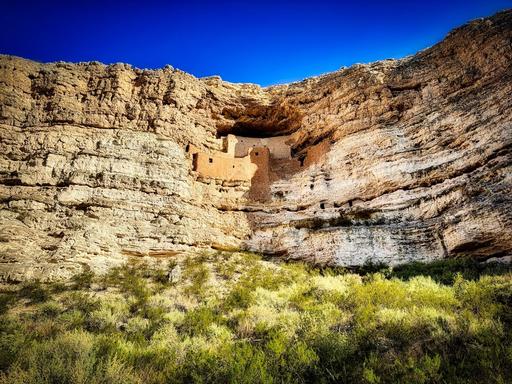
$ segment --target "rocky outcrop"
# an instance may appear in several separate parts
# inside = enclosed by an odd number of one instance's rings
[[[124,64],[66,63],[42,64],[10,56],[0,56],[0,276],[4,279],[19,280],[34,277],[52,278],[69,276],[88,264],[99,272],[130,257],[165,257],[200,248],[245,249],[291,258],[336,265],[359,265],[369,261],[391,263],[462,256],[486,258],[512,254],[512,12],[506,11],[487,19],[476,20],[452,32],[440,43],[409,58],[355,66],[296,83],[265,88],[250,84],[231,84],[216,77],[199,79],[170,67],[159,70],[138,70]],[[291,135],[293,158],[303,166],[290,167],[275,160],[269,198],[264,201],[252,199],[250,181],[205,177],[194,171],[186,146],[191,145],[206,153],[223,150],[218,136],[230,134],[258,137]]]

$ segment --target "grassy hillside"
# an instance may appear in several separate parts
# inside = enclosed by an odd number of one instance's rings
[[[17,286],[5,286],[0,297],[0,383],[352,383],[512,383],[512,276],[510,267],[458,261],[446,261],[429,265],[413,264],[393,270],[374,266],[352,273],[342,270],[312,268],[296,263],[288,264],[265,261],[253,254],[214,253],[185,258],[158,267],[137,263],[113,270],[108,276],[98,277],[85,272],[67,283],[44,284],[32,282]]]

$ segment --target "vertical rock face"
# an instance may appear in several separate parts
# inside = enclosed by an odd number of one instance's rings
[[[86,264],[100,271],[134,256],[170,257],[179,252],[207,247],[246,249],[321,263],[356,266],[369,261],[394,264],[414,260],[426,260],[467,255],[484,259],[512,254],[512,13],[508,11],[468,24],[450,33],[444,41],[409,58],[359,65],[297,83],[266,88],[248,84],[232,84],[215,77],[200,79],[169,67],[159,70],[139,70],[123,64],[69,63],[42,64],[10,56],[0,56],[0,275],[2,279],[51,278],[70,276]],[[293,160],[272,159],[270,172],[257,174],[271,184],[263,199],[253,198],[251,181],[205,177],[192,169],[192,158],[186,150],[189,144],[208,154],[223,151],[220,137],[229,134],[261,138],[290,135]]]

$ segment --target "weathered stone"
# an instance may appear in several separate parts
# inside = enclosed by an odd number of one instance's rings
[[[453,30],[441,43],[408,58],[359,65],[295,83],[264,88],[251,84],[232,84],[215,77],[199,79],[168,66],[160,70],[139,70],[123,64],[67,63],[42,64],[10,56],[0,56],[0,278],[19,280],[35,277],[60,278],[76,273],[85,264],[100,272],[131,257],[164,257],[201,248],[245,249],[326,264],[357,265],[370,261],[394,264],[415,260],[430,260],[467,255],[483,259],[506,257],[512,255],[512,44],[512,11],[507,11]],[[269,172],[252,181],[213,177],[194,171],[187,145],[205,153],[219,153],[225,149],[218,137],[230,134],[262,138],[289,135],[292,159],[272,157]]]

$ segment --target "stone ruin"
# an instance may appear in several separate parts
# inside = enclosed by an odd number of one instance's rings
[[[512,250],[511,146],[512,108],[512,11],[470,23],[454,31],[440,43],[407,58],[354,66],[299,82],[263,88],[253,84],[228,83],[217,78],[199,79],[175,69],[142,70],[122,64],[78,63],[40,63],[0,54],[0,280],[20,281],[29,278],[51,279],[75,274],[86,264],[98,272],[126,261],[126,257],[162,257],[209,248],[244,250],[325,265],[354,266],[369,262],[391,264],[468,256],[481,260],[510,257]]]
[[[293,169],[299,166],[301,162],[291,157],[291,135],[262,138],[246,137],[230,134],[220,138],[220,146],[222,150],[211,153],[203,151],[192,145],[188,145],[188,151],[192,158],[192,170],[198,173],[202,177],[219,179],[231,181],[249,181],[251,185],[249,197],[255,200],[265,200],[269,197],[271,180],[276,177],[274,170],[285,164]]]

